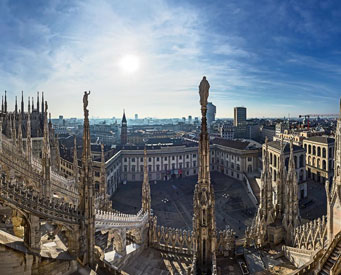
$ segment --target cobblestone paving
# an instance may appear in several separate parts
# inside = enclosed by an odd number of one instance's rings
[[[150,182],[151,186],[152,206],[153,212],[158,216],[158,225],[188,229],[192,229],[193,201],[193,197],[194,187],[198,178],[194,176],[180,179],[166,181]],[[218,229],[223,229],[228,225],[236,231],[237,236],[243,237],[246,226],[250,225],[256,210],[248,197],[246,188],[243,183],[232,178],[218,173],[211,173],[211,180],[214,187],[216,204],[216,221]],[[112,198],[114,208],[125,213],[136,213],[141,207],[141,186],[142,182],[130,182],[124,185],[122,183]]]

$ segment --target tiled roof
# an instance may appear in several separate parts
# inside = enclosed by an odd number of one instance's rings
[[[281,149],[280,142],[281,141],[270,141],[269,143],[268,141],[268,146],[271,147],[272,147],[279,150]],[[290,143],[286,142],[284,142],[284,149],[284,153],[289,153],[290,151]],[[304,148],[300,146],[298,146],[294,144],[293,146],[293,150],[296,151],[300,151],[304,150]]]
[[[327,136],[315,136],[307,138],[307,140],[317,142],[326,144],[330,144],[335,142],[335,139],[333,138],[331,138]]]
[[[244,150],[248,149],[248,146],[250,142],[235,140],[230,140],[218,138],[216,138],[211,142],[214,144],[221,145],[227,147],[233,148],[235,149]]]

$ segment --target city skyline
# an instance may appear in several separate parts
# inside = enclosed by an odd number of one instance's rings
[[[90,105],[93,117],[121,117],[124,108],[133,116],[136,112],[142,117],[180,117],[189,115],[200,116],[196,107],[197,79],[206,75],[211,85],[210,99],[217,107],[217,117],[233,117],[233,107],[242,105],[248,108],[248,117],[292,117],[308,113],[338,113],[336,102],[339,98],[341,54],[337,46],[340,42],[339,30],[341,4],[331,1],[302,3],[288,2],[279,4],[274,1],[235,1],[210,3],[189,1],[184,2],[168,1],[134,2],[84,1],[71,4],[63,1],[45,2],[36,1],[36,5],[30,5],[22,1],[10,2],[4,0],[1,4],[0,34],[6,38],[0,46],[3,54],[0,59],[1,91],[8,90],[9,109],[13,109],[15,94],[19,98],[23,89],[26,102],[28,96],[36,96],[36,91],[45,91],[45,99],[54,103],[49,110],[54,118],[61,114],[67,117],[81,117],[82,110],[79,104],[84,90],[90,90],[94,96]]]

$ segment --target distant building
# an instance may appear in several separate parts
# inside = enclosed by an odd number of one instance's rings
[[[224,139],[231,140],[233,140],[235,137],[235,129],[236,127],[232,125],[228,124],[223,124],[220,128],[220,137]]]
[[[275,125],[264,126],[264,125],[260,127],[260,135],[262,140],[264,141],[267,136],[268,138],[268,140],[271,141],[274,139],[275,133]]]
[[[303,146],[306,152],[307,173],[307,177],[315,181],[324,183],[328,179],[332,184],[333,176],[333,167],[334,149],[335,139],[327,136],[313,136],[303,140]]]
[[[215,121],[216,110],[216,106],[211,102],[208,102],[207,107],[207,123],[209,127],[213,121]]]
[[[125,113],[124,111],[123,115],[121,127],[121,144],[124,145],[127,143],[127,122],[125,114]]]
[[[63,115],[59,115],[59,124],[58,122],[59,126],[63,126]]]
[[[284,133],[285,130],[289,130],[289,126],[288,123],[279,122],[278,124],[277,122],[275,128],[276,136],[280,136],[280,134]]]
[[[234,121],[233,125],[237,127],[238,126],[245,126],[246,124],[246,114],[247,112],[245,107],[234,107]]]
[[[192,124],[192,116],[190,114],[188,117],[188,123],[191,124]]]
[[[304,148],[293,144],[293,151],[297,177],[298,181],[298,199],[306,198],[307,194],[306,171],[305,152]],[[281,149],[281,145],[280,141],[272,141],[268,143],[269,164],[272,180],[273,189],[276,190],[279,172],[280,162]],[[288,168],[290,153],[290,144],[285,142],[284,141],[283,148],[283,152],[284,156],[283,156],[286,169],[288,172]],[[274,200],[276,203],[277,197],[277,192],[278,191],[274,191]],[[265,151],[265,144],[263,144],[263,154]]]

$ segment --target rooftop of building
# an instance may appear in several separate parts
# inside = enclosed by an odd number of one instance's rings
[[[216,138],[211,142],[214,144],[220,145],[223,146],[240,150],[246,150],[257,149],[257,147],[249,141],[231,140],[224,139],[220,138]]]
[[[272,141],[268,142],[268,147],[270,147],[274,148],[278,150],[281,150],[281,142],[276,140],[277,141]],[[284,141],[283,143],[284,147],[283,151],[285,152],[283,153],[290,153],[290,143]],[[304,148],[300,146],[293,144],[293,151],[304,151]]]
[[[310,141],[326,144],[331,144],[335,142],[335,139],[327,136],[313,136],[306,139],[309,141]]]

